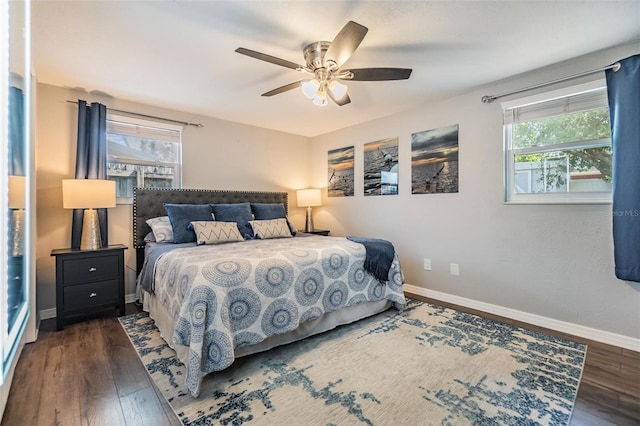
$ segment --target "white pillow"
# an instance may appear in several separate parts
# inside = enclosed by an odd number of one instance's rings
[[[212,244],[216,244],[228,242],[244,241],[236,223],[234,222],[206,221],[194,221],[190,223],[192,224],[196,237],[197,245]]]
[[[145,222],[151,227],[156,242],[174,242],[173,230],[168,216],[158,217],[149,219]]]
[[[290,238],[292,235],[286,218],[280,218],[279,219],[263,220],[257,220],[249,221],[256,237],[260,239],[285,238]]]

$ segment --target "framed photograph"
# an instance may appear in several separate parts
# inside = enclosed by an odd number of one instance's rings
[[[398,194],[398,175],[399,171],[398,158],[398,138],[394,137],[378,141],[364,144],[364,196],[379,195],[394,195]]]
[[[459,124],[451,126],[414,133],[411,138],[412,194],[449,193],[458,193],[458,144]]]
[[[354,195],[354,146],[351,146],[328,151],[328,197],[348,197]]]

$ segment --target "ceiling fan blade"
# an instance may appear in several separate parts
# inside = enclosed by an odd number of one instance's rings
[[[288,84],[272,90],[261,95],[264,96],[268,96],[266,97],[272,96],[291,90],[298,88],[302,85],[301,84],[304,80],[300,81],[299,81]]]
[[[296,70],[303,67],[295,63],[282,59],[273,56],[258,52],[248,49],[239,47],[235,51],[235,52],[257,59],[277,65],[278,65]]]
[[[330,61],[334,62],[338,68],[348,60],[363,40],[369,29],[353,21],[349,21],[336,36],[327,50],[324,57],[325,62]]]
[[[408,79],[411,75],[412,69],[398,68],[363,68],[359,69],[344,70],[343,72],[351,72],[354,76],[347,80],[356,81],[375,81],[398,80]]]
[[[338,99],[337,100],[331,91],[332,90],[328,90],[327,93],[330,98],[333,101],[339,106],[343,106],[350,103],[351,102],[350,98],[348,94],[345,94],[342,98]]]

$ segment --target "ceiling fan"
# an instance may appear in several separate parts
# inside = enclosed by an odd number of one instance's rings
[[[340,106],[346,105],[351,101],[347,92],[347,86],[339,81],[383,81],[408,79],[413,69],[401,68],[373,68],[345,69],[341,68],[356,50],[368,32],[368,28],[350,20],[336,36],[332,42],[324,41],[313,42],[304,47],[303,52],[306,65],[301,65],[269,55],[241,47],[235,50],[238,53],[281,66],[293,69],[314,76],[309,79],[297,81],[266,92],[261,96],[272,96],[301,87],[305,96],[313,100],[314,105],[323,106],[327,105],[327,97]]]

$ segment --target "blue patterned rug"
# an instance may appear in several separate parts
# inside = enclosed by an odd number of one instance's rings
[[[583,367],[586,349],[584,345],[445,308],[410,300],[403,312],[390,310],[372,317],[296,343],[238,359],[229,369],[206,376],[199,399],[191,397],[184,386],[184,367],[160,336],[152,320],[144,313],[122,317],[120,321],[152,378],[184,425],[355,425],[431,425],[565,425],[569,423]]]

